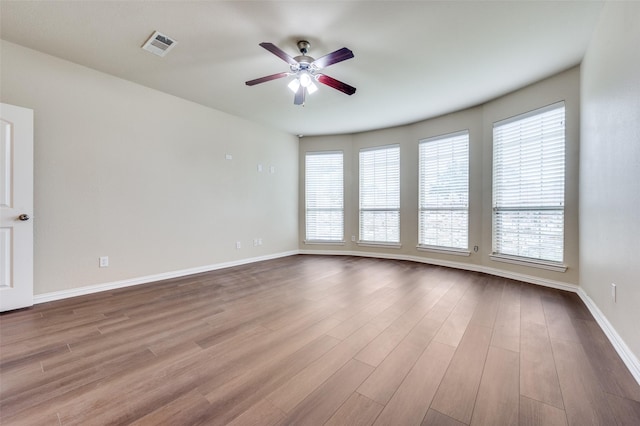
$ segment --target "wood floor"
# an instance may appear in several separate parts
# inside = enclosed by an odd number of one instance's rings
[[[640,389],[582,302],[573,294],[486,275],[408,262],[362,258],[300,255],[130,288],[44,304],[0,316],[0,420],[1,424],[50,425],[160,425],[274,425],[281,424],[304,425],[640,425]]]

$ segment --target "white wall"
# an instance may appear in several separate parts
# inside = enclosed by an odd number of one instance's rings
[[[300,188],[299,238],[300,250],[327,253],[361,253],[378,256],[413,259],[451,266],[460,266],[473,270],[494,272],[507,276],[559,287],[575,288],[579,281],[578,236],[579,104],[580,70],[576,67],[480,106],[405,126],[350,135],[301,138],[299,163],[300,183],[304,183],[304,159],[306,151],[343,150],[345,154],[345,245],[305,244],[304,185]],[[565,263],[568,268],[565,273],[493,261],[489,256],[492,250],[491,224],[492,190],[492,124],[497,121],[564,100],[566,104],[566,154]],[[470,131],[470,210],[469,247],[479,246],[478,253],[472,250],[469,257],[421,251],[416,248],[418,241],[418,142],[422,139],[466,129]],[[401,249],[360,246],[351,241],[351,236],[358,236],[358,153],[361,148],[400,143],[401,155]]]
[[[640,333],[637,328],[640,323],[640,48],[640,2],[614,2],[606,4],[582,65],[581,94],[581,117],[580,220],[580,284],[636,356],[640,360]],[[617,284],[617,302],[612,301],[610,283]]]
[[[297,250],[298,138],[230,115],[7,42],[1,42],[1,102],[35,109],[35,294],[40,294],[253,258],[266,257]],[[98,256],[110,256],[109,268],[98,268]],[[253,247],[255,237],[263,238],[263,246]],[[262,173],[257,172],[257,163],[265,166]],[[235,242],[242,241],[242,248],[236,251]],[[225,154],[233,154],[233,160],[225,160]],[[275,173],[269,173],[269,166],[275,166]]]

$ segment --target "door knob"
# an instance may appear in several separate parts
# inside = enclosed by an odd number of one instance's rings
[[[31,218],[26,214],[22,214],[18,216],[18,219],[22,221],[27,221]]]

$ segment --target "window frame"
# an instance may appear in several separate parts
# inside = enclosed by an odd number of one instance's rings
[[[311,151],[305,152],[305,190],[304,194],[305,210],[305,238],[304,242],[307,244],[344,244],[345,226],[345,196],[344,179],[345,173],[344,150],[329,150],[327,151]],[[308,161],[310,157],[333,156],[339,154],[341,158],[341,181],[339,186],[341,189],[341,207],[310,207],[309,204],[310,199],[309,194],[309,165]],[[341,212],[341,236],[338,238],[333,238],[329,235],[325,235],[324,238],[309,238],[310,212]],[[334,189],[334,185],[330,185],[325,189],[330,190]]]
[[[470,157],[470,133],[468,129],[457,131],[420,140],[418,144],[418,243],[417,248],[421,250],[469,256],[469,223],[470,219],[469,215]],[[453,145],[461,142],[465,143],[464,152],[464,158],[454,157],[453,161],[464,161],[465,171],[464,181],[466,194],[466,198],[463,207],[456,203],[441,204],[438,199],[437,205],[427,206],[425,204],[428,188],[426,187],[429,174],[422,174],[429,167],[422,162],[427,160],[424,153],[430,144],[443,143],[448,141],[450,145],[445,149],[450,149],[455,156],[455,150],[460,148]],[[452,245],[428,244],[423,240],[424,232],[422,214],[426,212],[438,212],[464,212],[466,216],[464,235],[465,242],[464,247]],[[445,183],[452,194],[459,184],[458,178],[437,183]],[[437,156],[436,160],[439,165],[442,159],[446,163],[446,158]],[[455,239],[453,228],[449,234],[451,240]]]
[[[493,123],[492,138],[493,147],[492,158],[492,252],[490,256],[492,260],[563,272],[568,268],[564,264],[565,255],[566,221],[566,147],[567,143],[566,130],[566,105],[563,100],[546,106]],[[556,180],[562,183],[562,190],[546,191],[545,195],[554,194],[561,198],[560,204],[553,206],[546,202],[532,205],[531,200],[535,200],[535,195],[523,200],[520,205],[514,205],[512,201],[501,204],[496,200],[502,195],[506,197],[507,189],[501,191],[499,182],[506,182],[508,178],[498,179],[498,150],[505,148],[498,146],[497,138],[497,130],[516,123],[521,123],[538,117],[542,123],[544,114],[554,113],[562,108],[562,139],[560,148],[556,145],[551,145],[554,149],[562,151],[561,160],[562,167],[554,166],[553,170],[561,169],[561,178]],[[504,220],[498,216],[504,212],[521,213],[531,216],[538,214],[537,220],[529,219],[534,225],[544,214],[553,213],[561,217],[560,246],[553,249],[561,251],[561,259],[540,256],[536,257],[510,253],[500,249],[505,240],[499,241],[499,234],[503,233],[504,228],[500,228]],[[540,153],[540,160],[536,163],[532,155],[524,159],[531,162],[525,164],[536,164],[542,166],[542,161],[549,161],[550,154]],[[552,167],[547,167],[540,174],[540,179],[536,182],[540,187],[551,182],[547,176],[546,180],[542,173],[548,174]],[[539,131],[536,135],[536,142],[542,147],[545,135],[549,137],[550,132]],[[519,159],[521,162],[524,136],[517,139],[520,145],[517,151],[520,155]],[[545,238],[541,231],[543,227],[539,226],[538,234],[533,233],[528,236],[537,235],[539,239]],[[520,254],[528,248],[517,243],[516,249]],[[543,245],[537,246],[532,250],[545,251]],[[519,237],[528,235],[516,232],[510,235]],[[511,219],[519,227],[518,219]],[[522,176],[518,182],[524,183]],[[558,202],[558,198],[553,198],[554,202]]]
[[[401,220],[400,216],[401,212],[401,149],[400,144],[389,144],[380,146],[361,148],[358,156],[359,172],[359,184],[358,237],[358,245],[365,246],[376,246],[397,248],[401,247]],[[367,206],[363,207],[363,172],[364,168],[363,159],[363,155],[378,151],[388,151],[391,150],[397,150],[397,183],[397,206],[369,207]],[[384,240],[380,239],[369,239],[363,238],[364,234],[363,229],[365,225],[363,219],[363,213],[370,213],[380,212],[393,213],[397,214],[397,240],[388,239]],[[385,174],[388,175],[387,167],[385,167]],[[388,192],[384,195],[388,198]]]

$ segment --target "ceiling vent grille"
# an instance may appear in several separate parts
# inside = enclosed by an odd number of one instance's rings
[[[155,31],[147,40],[141,48],[152,53],[158,56],[163,57],[178,43],[174,40],[165,35]]]

